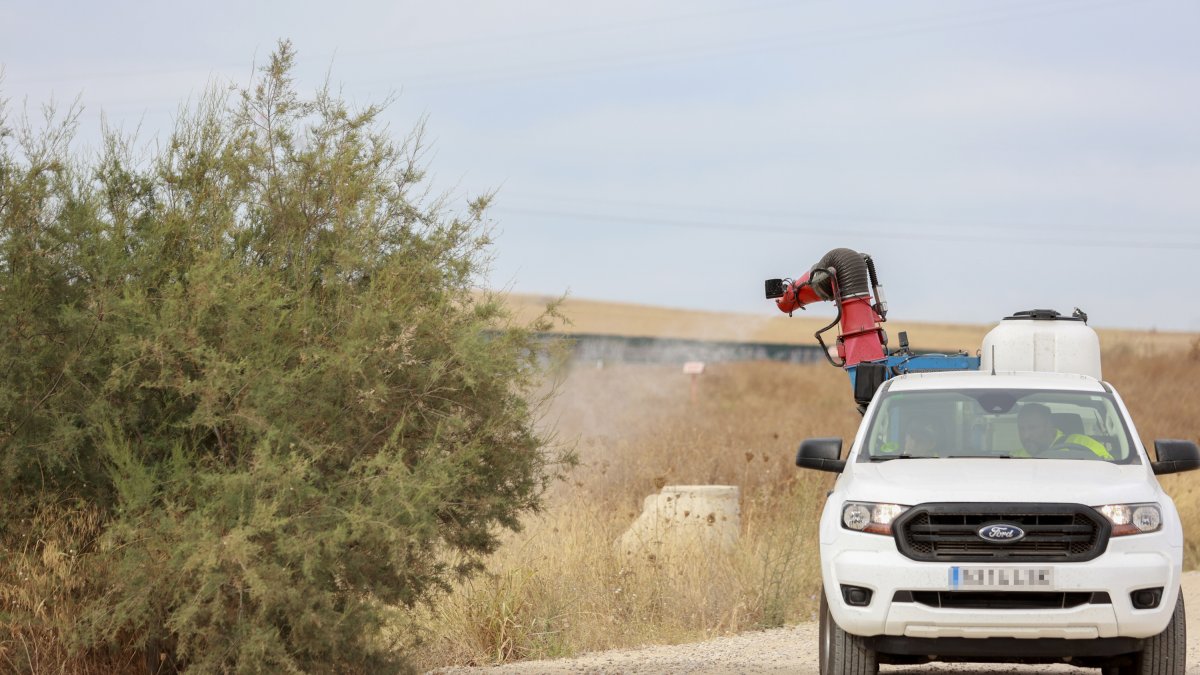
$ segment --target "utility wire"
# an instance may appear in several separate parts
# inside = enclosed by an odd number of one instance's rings
[[[898,226],[888,229],[855,229],[838,226],[835,230],[827,225],[819,227],[807,226],[793,227],[647,217],[612,215],[533,209],[526,209],[497,206],[496,211],[513,215],[552,219],[582,220],[596,222],[637,224],[645,226],[733,232],[756,232],[776,234],[811,236],[815,235],[828,236],[832,234],[911,241],[915,240],[941,242],[948,241],[997,244],[1046,245],[1095,248],[1129,248],[1151,250],[1200,250],[1200,242],[1173,241],[1119,240],[1102,240],[1091,237],[1066,238],[1056,237],[1018,237],[1006,235],[975,235],[952,232],[946,233],[929,233],[913,232]]]
[[[811,212],[758,209],[735,209],[726,207],[689,204],[673,204],[654,202],[523,194],[506,196],[505,201],[532,202],[541,203],[548,202],[621,208],[642,208],[675,212],[695,212],[718,213],[740,218],[767,218],[794,221],[819,221],[825,224],[832,222],[842,223],[887,224],[891,226],[906,226],[923,227],[936,226],[958,228],[965,226],[1009,230],[1033,230],[1044,231],[1056,229],[1083,232],[1093,234],[1099,230],[1121,234],[1131,231],[1128,225],[1103,225],[1072,223],[1009,222],[969,219],[914,218],[906,216],[876,216],[860,213]],[[1140,226],[1136,229],[1141,235],[1154,236],[1194,235],[1197,228],[1193,226],[1153,227]],[[642,217],[655,218],[654,214]]]

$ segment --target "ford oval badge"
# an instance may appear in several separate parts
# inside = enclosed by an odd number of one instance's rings
[[[1025,537],[1025,532],[1019,526],[1003,523],[993,523],[981,527],[977,532],[978,536],[986,541],[993,543],[1009,543],[1017,541]]]

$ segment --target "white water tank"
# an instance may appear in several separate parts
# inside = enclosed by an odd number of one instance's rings
[[[980,370],[1003,372],[1028,371],[1073,373],[1101,379],[1101,365],[1099,339],[1095,331],[1086,324],[1086,316],[1077,310],[1075,316],[1066,317],[1053,310],[1032,310],[1016,313],[1002,321],[985,336],[982,346]]]

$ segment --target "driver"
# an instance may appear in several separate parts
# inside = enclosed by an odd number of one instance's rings
[[[1055,427],[1050,409],[1046,406],[1038,403],[1025,403],[1018,412],[1018,428],[1020,439],[1026,453],[1047,457],[1053,457],[1053,450],[1080,448],[1088,450],[1101,459],[1112,460],[1113,458],[1103,444],[1091,437],[1083,434],[1066,434]]]

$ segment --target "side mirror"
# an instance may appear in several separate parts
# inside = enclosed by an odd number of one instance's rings
[[[840,459],[842,444],[842,438],[816,438],[804,440],[799,447],[796,460],[796,465],[803,468],[839,473],[843,471],[846,462]]]
[[[1154,474],[1160,475],[1192,470],[1200,468],[1200,450],[1194,442],[1174,439],[1157,439],[1155,443],[1155,449],[1158,461],[1151,464]]]

